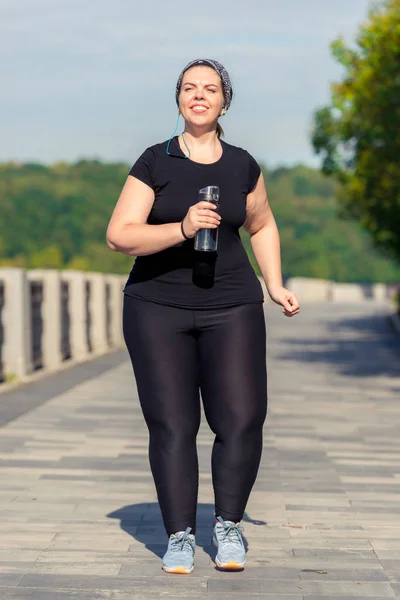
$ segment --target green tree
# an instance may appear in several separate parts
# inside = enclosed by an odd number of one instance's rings
[[[104,239],[104,243],[92,242],[88,243],[83,249],[81,254],[75,257],[68,263],[67,268],[88,271],[112,273],[128,274],[132,267],[135,258],[129,256],[113,252],[109,249]]]
[[[11,163],[0,165],[0,265],[30,268],[60,268],[118,273],[128,276],[135,258],[112,252],[106,245],[106,227],[129,169],[129,165],[102,163],[95,161],[80,161],[74,164],[59,163],[49,166],[31,163],[27,164]],[[284,277],[301,276],[330,278],[339,281],[374,281],[389,282],[400,281],[400,269],[394,262],[378,254],[366,232],[357,223],[338,219],[336,197],[338,184],[318,170],[299,165],[271,170],[263,168],[270,202],[279,227],[282,244],[282,261]],[[240,232],[254,268],[259,271],[252,254],[249,237],[244,230]]]
[[[360,28],[354,49],[345,45],[342,39],[335,40],[331,46],[334,58],[346,69],[343,81],[332,85],[331,105],[320,109],[315,114],[312,139],[315,151],[323,156],[322,169],[324,173],[335,176],[341,185],[338,198],[344,214],[357,219],[371,235],[375,245],[383,249],[396,260],[400,260],[400,30],[400,0],[387,0],[376,5],[369,13],[369,18]]]
[[[63,256],[61,250],[58,246],[53,245],[33,253],[29,258],[28,263],[28,268],[57,269],[62,269],[63,265]]]

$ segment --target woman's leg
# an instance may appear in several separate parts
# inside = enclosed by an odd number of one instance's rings
[[[157,304],[125,296],[124,300],[123,323],[124,338],[129,352],[137,384],[140,402],[149,431],[149,459],[167,535],[191,527],[195,532],[198,485],[198,462],[196,446],[196,437],[200,423],[200,408],[196,341],[192,335],[193,320],[191,311]]]
[[[197,324],[201,324],[199,341],[200,375],[201,391],[206,417],[215,437],[212,456],[212,469],[215,498],[216,515],[235,523],[241,520],[252,488],[256,478],[262,453],[263,439],[263,426],[267,413],[266,336],[263,309],[262,304],[248,304],[227,309],[199,312],[195,313]]]

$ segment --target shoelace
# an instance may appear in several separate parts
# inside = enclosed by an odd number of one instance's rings
[[[243,542],[242,541],[241,533],[243,532],[243,528],[239,525],[232,524],[232,525],[225,523],[221,516],[217,519],[224,529],[222,537],[222,542],[228,541],[237,544],[241,546]]]
[[[189,526],[185,531],[183,535],[179,537],[172,538],[172,542],[170,549],[171,552],[183,551],[185,548],[185,544],[187,550],[193,551],[193,547],[192,540],[188,538],[191,531],[191,529]]]

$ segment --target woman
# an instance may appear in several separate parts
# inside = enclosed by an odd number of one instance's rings
[[[215,436],[212,457],[212,472],[215,500],[214,544],[218,547],[216,563],[219,568],[230,570],[244,568],[245,554],[240,524],[258,470],[262,451],[262,432],[267,409],[266,368],[266,346],[262,289],[240,240],[239,229],[243,224],[250,235],[253,250],[272,300],[282,306],[286,317],[300,312],[296,296],[282,286],[279,235],[267,198],[260,167],[247,151],[221,141],[222,130],[217,120],[230,108],[232,88],[228,73],[218,61],[203,59],[190,62],[179,77],[176,89],[178,111],[185,121],[184,132],[146,150],[132,167],[111,218],[107,232],[107,243],[112,250],[137,257],[124,291],[123,329],[137,384],[141,407],[149,432],[149,459],[165,527],[169,540],[162,567],[168,573],[191,573],[194,565],[198,470],[196,438],[200,423],[200,391],[207,421]],[[218,228],[218,250],[211,253],[195,251],[193,238],[198,230]],[[198,189],[217,184],[220,189],[220,210],[211,202],[197,202]]]

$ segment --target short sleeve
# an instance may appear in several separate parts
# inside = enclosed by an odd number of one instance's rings
[[[154,189],[155,185],[155,165],[156,159],[154,151],[150,148],[147,148],[137,160],[132,167],[128,174],[138,179],[153,189]]]
[[[261,171],[261,169],[259,165],[255,159],[248,153],[249,163],[249,176],[248,189],[248,193],[251,193],[254,189],[258,181]]]

